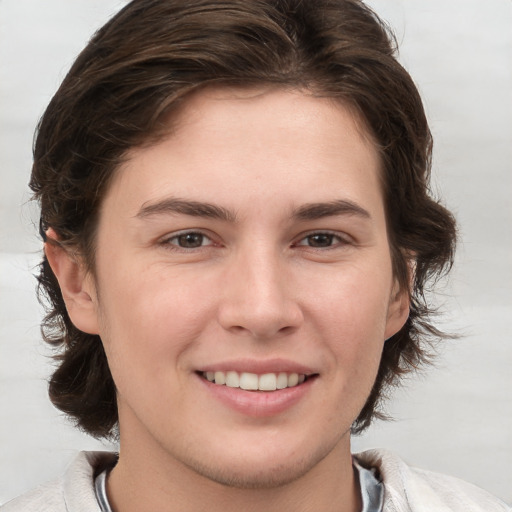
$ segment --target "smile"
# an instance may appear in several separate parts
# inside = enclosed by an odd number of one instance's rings
[[[222,385],[233,388],[238,388],[250,391],[274,391],[294,387],[304,382],[308,378],[306,374],[279,372],[281,373],[267,373],[259,375],[254,373],[231,371],[207,371],[200,374],[205,379],[217,385]]]

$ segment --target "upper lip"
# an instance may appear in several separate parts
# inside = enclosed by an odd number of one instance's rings
[[[313,368],[300,363],[285,359],[276,358],[263,360],[247,359],[226,360],[208,364],[197,369],[198,372],[235,371],[242,373],[267,374],[268,373],[295,373],[307,375],[311,375],[317,373]]]

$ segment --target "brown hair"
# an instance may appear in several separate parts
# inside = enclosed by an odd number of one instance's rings
[[[77,59],[40,120],[34,150],[34,164],[30,185],[41,205],[41,232],[53,227],[63,245],[77,249],[93,273],[95,236],[99,207],[112,176],[128,150],[159,137],[171,111],[192,91],[212,84],[245,85],[269,84],[298,88],[345,102],[359,114],[379,149],[383,166],[383,185],[394,272],[402,288],[409,287],[409,268],[412,261],[415,268],[410,315],[404,327],[385,344],[378,375],[370,396],[353,426],[354,433],[364,430],[375,416],[382,416],[377,407],[387,387],[428,359],[428,341],[441,335],[430,322],[432,312],[424,297],[425,287],[452,264],[456,227],[452,215],[430,196],[429,185],[432,140],[420,98],[412,79],[395,58],[396,43],[386,25],[361,1],[352,0],[134,0],[97,32]],[[49,307],[42,327],[45,340],[59,348],[58,366],[51,379],[49,393],[54,405],[75,419],[78,426],[97,438],[113,434],[118,421],[115,388],[100,338],[80,331],[70,321],[58,283],[45,257],[40,267],[40,294]]]

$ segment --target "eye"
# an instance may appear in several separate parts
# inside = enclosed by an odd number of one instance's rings
[[[193,232],[188,232],[180,233],[166,239],[164,243],[178,248],[185,249],[195,249],[201,247],[210,245],[213,243],[211,239],[203,233],[199,232]]]
[[[325,232],[316,232],[308,235],[298,241],[297,246],[305,246],[315,248],[329,248],[348,243],[342,237],[333,233]]]

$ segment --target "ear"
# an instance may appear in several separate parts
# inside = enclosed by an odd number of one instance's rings
[[[409,317],[411,297],[414,287],[416,272],[416,254],[412,252],[406,252],[408,277],[407,284],[407,288],[401,287],[397,279],[394,279],[393,290],[390,299],[386,329],[385,340],[389,339],[403,327]]]
[[[385,339],[387,340],[395,334],[403,327],[409,316],[410,304],[410,297],[408,289],[402,289],[396,281],[389,302],[385,335]]]
[[[68,314],[75,327],[84,332],[91,334],[98,334],[97,297],[94,281],[91,275],[87,273],[83,264],[79,259],[77,255],[61,245],[54,230],[51,228],[46,232],[47,238],[44,248],[47,259],[58,281]]]

